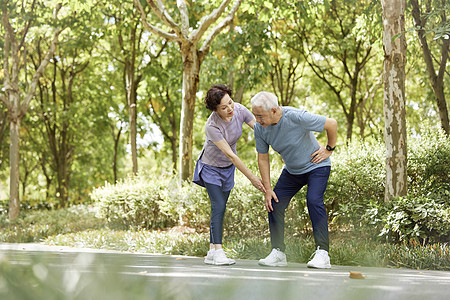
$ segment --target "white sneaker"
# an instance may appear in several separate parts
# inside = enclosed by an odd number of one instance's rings
[[[222,248],[214,252],[213,261],[214,265],[230,265],[235,264],[235,260],[231,259],[228,258]]]
[[[259,265],[268,266],[276,266],[274,267],[281,266],[287,266],[287,263],[286,256],[283,252],[278,249],[274,248],[270,254],[265,258],[259,260]]]
[[[214,257],[215,249],[210,249],[207,253],[207,255],[204,261],[205,264],[210,264],[210,265],[214,264]]]
[[[314,254],[314,258],[307,263],[307,267],[312,268],[325,269],[329,269],[331,268],[330,259],[327,251],[323,250],[320,249],[320,246],[318,246],[316,251],[311,255],[311,258]]]

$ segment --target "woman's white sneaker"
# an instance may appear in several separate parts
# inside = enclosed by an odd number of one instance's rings
[[[231,259],[228,258],[222,248],[218,250],[215,250],[213,258],[213,261],[214,265],[230,265],[235,264],[235,260]]]
[[[212,264],[210,265],[214,264],[214,257],[215,249],[211,249],[207,252],[207,256],[205,258],[204,263],[207,264]]]
[[[313,252],[314,257],[307,263],[307,267],[312,268],[325,269],[329,269],[331,268],[330,259],[327,251],[323,250],[321,250],[319,245],[314,253]]]
[[[276,267],[287,266],[287,263],[286,256],[283,252],[278,249],[274,248],[270,254],[265,258],[259,260],[259,265],[268,266],[274,266]]]

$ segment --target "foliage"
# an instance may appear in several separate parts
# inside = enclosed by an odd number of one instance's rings
[[[162,182],[155,180],[150,181],[148,177],[140,176],[138,177],[129,177],[119,182],[115,185],[107,184],[105,186],[95,190],[91,195],[92,199],[95,200],[99,210],[99,216],[105,219],[112,226],[117,227],[154,228],[169,226],[174,225],[174,217],[171,218],[162,213],[158,203],[164,199],[164,194],[172,187],[169,185],[161,184]]]
[[[53,125],[57,136],[63,138],[62,124],[69,122],[70,127],[71,165],[66,170],[69,180],[69,204],[85,201],[91,190],[107,181],[115,182],[113,165],[117,165],[117,178],[124,178],[130,170],[127,148],[129,120],[126,109],[123,71],[125,58],[131,54],[131,47],[120,46],[119,35],[130,40],[134,23],[141,34],[135,41],[139,51],[136,63],[137,72],[143,76],[138,89],[137,112],[153,117],[156,126],[167,134],[162,145],[151,144],[140,152],[139,166],[158,168],[161,164],[171,171],[175,163],[171,155],[177,151],[181,96],[181,59],[177,44],[168,43],[159,59],[153,59],[163,44],[161,39],[142,30],[132,2],[111,1],[104,3],[77,1],[62,1],[59,25],[66,28],[60,37],[57,56],[52,60],[39,85],[49,90],[39,90],[22,125],[25,130],[21,132],[21,186],[25,202],[38,200],[52,202],[57,196],[57,164],[52,158],[45,131],[46,126]],[[356,42],[362,41],[360,52],[373,46],[372,57],[358,76],[357,98],[361,103],[356,112],[353,139],[376,139],[382,135],[381,89],[376,89],[381,70],[380,1],[354,0],[349,2],[323,1],[259,1],[243,1],[231,27],[226,29],[215,38],[201,71],[199,99],[213,83],[232,83],[236,96],[242,93],[242,104],[247,105],[252,95],[262,89],[271,90],[270,62],[278,57],[288,65],[289,58],[297,59],[303,47],[316,50],[311,53],[315,63],[325,67],[327,57],[331,67],[324,69],[345,77],[342,98],[346,107],[350,98],[349,82],[337,58],[354,56]],[[23,64],[21,79],[25,88],[30,79],[38,58],[43,56],[42,50],[49,46],[39,36],[51,37],[51,12],[57,3],[53,1],[8,1],[7,8],[18,28],[24,28],[30,20],[30,33],[25,41],[31,48],[20,55]],[[423,118],[438,123],[434,98],[422,57],[422,52],[414,35],[409,34],[406,87],[408,91],[407,118],[410,127],[420,128]],[[333,117],[345,126],[347,112],[337,100],[334,92],[307,66],[301,66],[295,75],[304,77],[296,84],[293,105],[301,105],[313,112]],[[0,122],[0,195],[4,200],[8,195],[8,180],[9,122],[5,106],[0,104],[2,114]],[[221,1],[189,1],[189,21],[194,31],[204,15],[218,7]],[[209,112],[197,105],[194,121],[194,154],[198,153],[204,141],[203,127]],[[70,76],[89,60],[89,64],[83,72],[77,74],[72,86],[74,102],[64,110],[64,84],[68,88]],[[428,19],[429,29],[448,26],[440,23],[439,14],[449,8],[434,5]],[[166,1],[165,5],[169,13],[179,22],[176,1]],[[330,15],[331,5],[335,5],[342,22]],[[238,145],[246,150],[252,148],[252,138]],[[440,38],[433,46],[433,55],[439,57]],[[341,86],[338,78],[326,76],[333,86]],[[254,151],[239,151],[244,157],[254,159]],[[152,24],[162,29],[168,28],[152,16]],[[4,28],[0,24],[0,45],[4,45]],[[66,66],[64,74],[53,67]],[[341,141],[346,130],[341,129],[338,136]],[[349,70],[353,70],[356,64],[349,61]],[[0,69],[0,84],[4,83],[3,73]],[[139,128],[141,137],[145,136],[145,128]],[[19,42],[24,33],[17,31]],[[0,50],[0,60],[4,61],[4,53]],[[306,33],[302,35],[301,26],[305,27]],[[50,122],[44,123],[44,113]],[[33,2],[36,10],[29,9]],[[151,108],[150,99],[156,106]]]
[[[385,173],[383,161],[384,157],[384,149],[382,143],[378,142],[356,142],[352,144],[344,147],[332,155],[332,169],[325,197],[325,204],[333,225],[341,226],[347,224],[359,227],[361,219],[360,217],[371,203],[378,203],[384,199],[384,187]]]
[[[18,243],[33,242],[40,242],[49,236],[81,231],[88,229],[101,227],[105,224],[104,220],[95,217],[95,209],[90,206],[79,205],[63,209],[53,210],[25,211],[21,215],[13,221],[9,221],[6,214],[0,215],[0,242],[14,242]]]
[[[383,208],[383,213],[382,222],[384,226],[379,236],[388,236],[392,238],[396,241],[402,241],[416,238],[422,241],[439,242],[446,242],[450,241],[450,206],[439,203],[434,199],[425,197],[418,197],[408,196],[404,198],[400,197],[392,201]]]
[[[361,218],[361,222],[373,224],[380,231],[380,235],[397,242],[413,239],[417,239],[421,242],[450,242],[450,180],[448,173],[450,166],[450,143],[442,130],[425,125],[419,135],[410,137],[408,145],[408,163],[409,191],[407,196],[398,198],[386,204],[372,202],[366,209],[365,215]]]

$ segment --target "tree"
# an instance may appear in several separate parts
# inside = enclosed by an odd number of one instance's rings
[[[347,141],[351,140],[357,111],[365,103],[363,98],[358,96],[366,92],[363,90],[370,90],[375,83],[363,81],[363,74],[367,64],[375,57],[374,45],[379,38],[376,30],[378,20],[376,16],[377,5],[368,1],[355,0],[343,2],[333,0],[322,4],[318,3],[309,5],[299,1],[295,5],[300,13],[296,14],[293,32],[299,41],[298,46],[291,46],[303,55],[305,60],[315,74],[336,97],[338,104],[343,110],[347,123]],[[365,83],[370,85],[364,88]]]
[[[7,156],[6,150],[3,146],[8,143],[4,143],[4,142],[6,138],[5,134],[8,129],[7,124],[9,120],[8,119],[8,113],[6,108],[2,104],[2,109],[0,112],[0,169],[2,169],[2,166],[5,160],[6,154]]]
[[[65,207],[69,197],[70,175],[71,166],[74,158],[75,143],[75,129],[78,125],[74,122],[80,121],[75,118],[71,118],[74,104],[75,106],[78,99],[74,92],[74,86],[78,75],[85,70],[89,63],[89,59],[85,57],[80,59],[83,53],[82,48],[74,48],[70,49],[65,49],[55,54],[51,61],[53,73],[49,77],[47,81],[50,85],[39,83],[39,87],[40,91],[38,99],[42,111],[40,115],[45,128],[44,133],[47,139],[47,147],[50,151],[51,159],[51,165],[56,175],[57,183],[56,194],[61,207]],[[39,62],[41,58],[37,57],[33,61]],[[65,52],[66,56],[59,55]],[[51,107],[50,111],[46,110]]]
[[[427,67],[427,71],[437,104],[437,110],[440,118],[441,126],[446,134],[450,136],[450,125],[448,112],[444,89],[444,81],[449,53],[450,38],[438,38],[431,43],[440,43],[440,59],[435,58],[431,50],[431,46],[427,39],[427,33],[425,29],[431,18],[432,14],[432,0],[427,0],[425,3],[425,11],[423,12],[417,0],[411,0],[412,8],[412,14],[416,29],[419,42],[422,49],[423,57]],[[440,0],[439,2],[441,8],[437,14],[443,24],[448,22],[445,12],[446,0]],[[438,70],[436,71],[436,66]]]
[[[123,69],[122,76],[129,116],[130,141],[132,161],[132,170],[133,174],[138,174],[137,135],[137,117],[138,105],[137,101],[138,95],[138,88],[148,68],[161,54],[166,46],[166,42],[159,46],[157,53],[153,54],[145,48],[144,43],[147,42],[148,48],[157,47],[157,43],[148,37],[145,41],[143,37],[145,32],[138,12],[133,8],[132,4],[121,1],[106,3],[104,13],[107,18],[110,29],[107,36],[112,39],[110,43],[109,55],[122,65]],[[147,59],[144,59],[144,55],[147,55]]]
[[[196,94],[198,90],[199,80],[199,74],[201,66],[214,38],[233,20],[235,13],[241,4],[241,0],[235,0],[233,5],[225,18],[210,31],[205,39],[201,42],[203,37],[212,24],[213,24],[221,17],[231,0],[223,0],[219,7],[215,9],[208,15],[198,22],[195,29],[191,28],[189,12],[186,1],[182,0],[177,0],[177,5],[179,13],[179,23],[176,22],[169,13],[165,5],[160,1],[147,0],[148,5],[159,20],[169,28],[169,32],[161,29],[156,26],[149,23],[145,12],[139,0],[134,0],[135,6],[139,10],[143,24],[147,30],[168,40],[178,43],[182,57],[183,63],[182,106],[180,125],[179,152],[179,172],[181,181],[190,178],[192,171],[193,122],[195,108]],[[190,6],[195,5],[191,1]]]
[[[406,53],[406,39],[404,35],[400,35],[405,30],[405,18],[406,0],[382,0],[383,15],[383,43],[385,56],[383,68],[384,80],[384,108],[385,130],[386,158],[386,169],[385,202],[395,197],[407,195],[407,146],[405,106],[405,75]]]
[[[30,83],[26,82],[20,83],[22,78],[20,72],[25,69],[24,64],[28,47],[28,43],[27,36],[38,9],[35,0],[29,7],[26,2],[22,2],[23,7],[19,7],[20,3],[11,3],[8,1],[2,8],[2,24],[5,30],[4,41],[4,93],[0,93],[0,99],[7,107],[10,119],[10,191],[9,210],[8,215],[11,220],[15,219],[18,215],[20,211],[19,180],[19,159],[20,131],[21,121],[27,111],[36,89],[38,82],[54,53],[58,42],[58,37],[62,31],[62,28],[55,27],[47,53],[31,79]],[[15,19],[22,9],[29,14],[21,28],[14,29],[11,24],[11,20]],[[52,15],[56,23],[58,13],[63,5],[57,4]],[[18,22],[13,22],[16,26],[20,26]]]
[[[152,120],[159,128],[164,137],[164,146],[160,151],[171,155],[172,159],[172,172],[176,174],[178,157],[178,132],[180,120],[181,102],[181,89],[176,87],[181,87],[182,80],[181,71],[178,67],[181,62],[181,57],[175,44],[169,43],[165,50],[165,55],[160,58],[151,68],[149,73],[152,74],[145,82],[146,88],[148,114]],[[160,82],[164,82],[163,86]]]

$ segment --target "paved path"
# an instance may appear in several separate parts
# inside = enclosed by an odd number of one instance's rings
[[[36,297],[36,290],[46,297],[51,294],[59,295],[53,299],[210,299],[362,299],[450,299],[450,272],[400,269],[334,266],[329,270],[308,269],[305,264],[290,263],[284,268],[261,267],[254,260],[238,260],[235,265],[222,267],[205,265],[202,258],[194,257],[144,254],[53,246],[45,246],[37,244],[0,244],[0,265],[9,267],[0,269],[7,276],[24,273],[27,267],[31,270],[37,279],[29,284],[33,287],[28,288],[28,283],[21,277],[15,278],[22,283],[16,287],[11,279],[4,279],[0,273],[0,299],[45,299]],[[366,279],[349,279],[349,271],[361,272]]]

